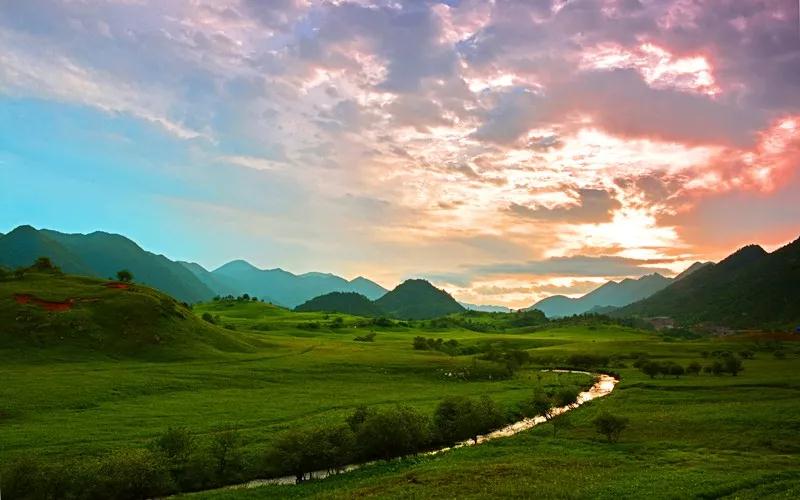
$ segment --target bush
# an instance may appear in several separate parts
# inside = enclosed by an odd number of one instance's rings
[[[212,324],[216,324],[216,321],[214,317],[208,312],[204,312],[202,315],[202,319],[207,322]]]
[[[41,272],[60,272],[60,269],[53,264],[50,258],[46,257],[38,257],[34,262],[31,267],[33,270]]]
[[[386,460],[395,457],[418,452],[424,448],[430,442],[429,419],[412,408],[403,406],[398,406],[394,408],[375,411],[368,411],[362,414],[364,420],[357,424],[355,431],[357,448],[361,457],[367,459],[377,458]],[[348,421],[356,421],[355,418]]]
[[[428,350],[429,348],[427,340],[425,337],[418,336],[413,338],[412,345],[415,350]]]
[[[697,361],[693,361],[688,365],[686,369],[686,373],[693,375],[697,375],[701,372],[702,368],[701,364]]]
[[[608,413],[603,413],[594,419],[593,423],[598,433],[605,435],[609,443],[616,442],[618,441],[621,433],[628,426],[629,420],[628,418],[616,416]]]
[[[128,499],[135,500],[163,496],[173,491],[174,487],[173,483],[164,461],[152,451],[144,449],[123,449],[115,452],[101,459],[84,472],[87,490],[80,494],[93,499]]]
[[[743,364],[741,358],[735,355],[730,355],[725,358],[723,363],[725,371],[733,376],[737,376],[739,372],[743,371]]]
[[[361,342],[374,342],[375,336],[376,338],[376,332],[372,332],[363,336],[359,336],[354,338],[354,341]]]

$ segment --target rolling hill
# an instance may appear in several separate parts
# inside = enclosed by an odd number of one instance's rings
[[[21,226],[0,238],[0,265],[13,268],[30,265],[37,257],[47,256],[66,273],[103,278],[114,276],[119,269],[130,269],[137,282],[152,286],[182,301],[197,302],[210,299],[215,293],[183,266],[164,257],[144,250],[132,241],[120,235],[101,232],[86,234],[67,234],[49,230],[38,230],[30,226]]]
[[[362,294],[371,300],[377,299],[387,292],[379,285],[361,276],[350,281],[332,274],[314,272],[297,275],[279,268],[262,270],[243,260],[235,260],[222,266],[210,273],[215,277],[243,292],[289,308],[295,307],[315,297],[332,292],[353,292]]]
[[[432,284],[425,280],[417,279],[411,279],[405,281],[379,299],[374,302],[390,316],[402,319],[428,319],[435,318],[458,312],[462,312],[466,309],[458,303],[450,294],[443,290],[435,288]]]
[[[649,297],[613,312],[614,316],[631,316],[638,317],[669,316],[681,325],[690,325],[707,322],[738,328],[760,327],[793,328],[800,323],[800,238],[770,254],[758,245],[746,246],[718,263],[707,265]]]
[[[188,308],[168,295],[143,285],[122,283],[87,277],[48,272],[28,271],[22,278],[10,277],[0,280],[0,348],[42,352],[52,349],[63,351],[90,353],[95,352],[117,357],[140,356],[156,359],[192,357],[218,351],[251,352],[256,344],[250,344],[247,336],[230,332],[201,320]]]
[[[314,298],[296,307],[294,311],[303,312],[337,312],[366,317],[377,317],[385,315],[381,308],[371,301],[365,296],[355,292],[332,292]]]

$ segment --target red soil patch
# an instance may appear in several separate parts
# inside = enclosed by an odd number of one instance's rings
[[[17,303],[22,304],[26,304],[30,302],[33,298],[33,296],[28,294],[15,294],[14,297]]]
[[[104,285],[108,288],[123,289],[128,289],[130,285],[123,283],[113,282],[109,282]]]
[[[75,302],[74,299],[70,299],[63,301],[50,301],[39,299],[29,294],[15,294],[14,298],[18,304],[24,304],[33,303],[38,305],[43,309],[53,312],[61,312],[70,310]]]

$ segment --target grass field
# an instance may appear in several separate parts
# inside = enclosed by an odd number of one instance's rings
[[[242,437],[246,477],[257,477],[264,450],[280,431],[341,421],[355,406],[407,404],[428,413],[447,395],[489,395],[508,408],[529,397],[534,385],[587,384],[589,376],[538,372],[544,359],[562,359],[577,352],[616,356],[610,367],[623,377],[613,394],[572,412],[573,427],[553,437],[548,424],[516,436],[430,458],[416,458],[377,465],[331,479],[294,486],[200,493],[200,498],[385,497],[668,497],[796,497],[800,492],[800,385],[797,342],[782,340],[785,359],[774,358],[775,342],[756,337],[692,340],[674,340],[615,325],[577,325],[548,328],[520,327],[485,334],[457,328],[441,329],[417,322],[410,326],[376,327],[354,317],[316,313],[295,313],[257,302],[218,302],[195,306],[188,325],[168,319],[159,327],[176,329],[161,342],[125,342],[121,350],[39,338],[30,344],[7,340],[25,329],[9,328],[17,317],[3,316],[0,375],[0,461],[7,463],[32,454],[53,461],[82,459],[122,448],[145,447],[171,426],[186,427],[201,440],[232,428]],[[471,363],[471,357],[411,349],[413,336],[455,338],[460,345],[484,348],[489,344],[528,350],[538,361],[505,380],[464,381],[445,375]],[[650,379],[630,365],[638,352],[684,364],[704,360],[702,351],[747,349],[756,353],[738,377],[706,375]],[[150,300],[147,290],[107,290],[96,280],[69,282],[49,289],[47,300],[60,301],[78,296],[99,297],[101,303],[123,300]],[[595,433],[589,421],[604,409],[631,419],[619,443],[609,445]],[[0,311],[21,311],[12,297],[21,290],[45,299],[42,283],[35,277],[0,286]],[[97,302],[87,302],[87,309],[48,313],[26,303],[22,310],[49,322],[65,322],[70,314],[80,314],[90,328]],[[225,328],[200,321],[201,314],[210,313]],[[375,331],[375,342],[355,342],[354,338]],[[184,328],[203,331],[188,342]]]

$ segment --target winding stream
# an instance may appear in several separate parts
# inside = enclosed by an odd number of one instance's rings
[[[477,441],[469,440],[458,443],[450,447],[446,447],[422,453],[420,455],[436,455],[453,449],[481,444],[494,439],[511,436],[548,421],[544,416],[537,416],[532,418],[528,418],[512,423],[490,433],[478,437]],[[578,395],[577,402],[567,406],[552,409],[552,416],[560,415],[594,399],[606,396],[612,392],[618,382],[617,378],[604,374],[596,374],[597,379],[592,387]],[[254,488],[266,485],[285,485],[296,484],[295,476],[285,476],[276,478],[253,480],[242,484],[225,487],[224,489],[245,489]],[[306,474],[305,479],[324,479],[330,476],[349,472],[378,462],[374,461],[360,464],[353,464],[334,471],[318,471]],[[567,370],[542,370],[559,373],[568,373],[594,375],[590,372]]]

